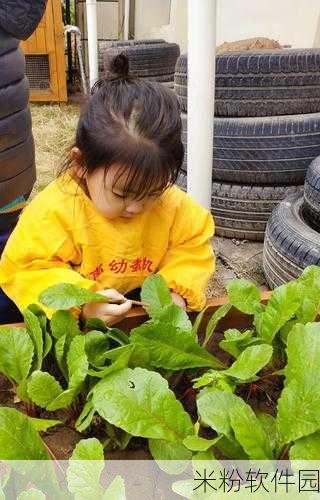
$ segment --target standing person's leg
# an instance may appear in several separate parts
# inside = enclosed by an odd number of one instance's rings
[[[3,325],[11,323],[21,323],[23,319],[22,315],[12,300],[11,301],[0,287],[0,325]],[[13,229],[12,225],[9,229],[1,228],[2,224],[1,223],[2,219],[4,219],[4,214],[1,218],[1,212],[0,215],[0,258],[9,237]],[[20,211],[16,214],[17,216],[17,221]]]

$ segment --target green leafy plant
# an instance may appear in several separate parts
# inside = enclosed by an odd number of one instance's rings
[[[306,269],[300,278],[275,290],[267,303],[262,303],[259,288],[243,279],[231,282],[228,287],[229,303],[222,306],[208,319],[208,310],[203,310],[192,324],[187,313],[173,304],[170,293],[163,279],[158,275],[147,278],[142,288],[142,300],[148,304],[149,319],[128,334],[118,328],[108,328],[101,320],[92,319],[82,329],[72,312],[86,302],[102,300],[100,295],[66,284],[52,287],[41,294],[40,300],[45,306],[58,309],[49,322],[40,307],[30,306],[24,313],[26,328],[0,328],[0,372],[8,378],[20,399],[34,406],[39,414],[44,408],[57,421],[56,412],[62,409],[67,416],[63,421],[90,438],[76,448],[75,455],[103,456],[103,449],[125,448],[135,438],[144,439],[156,461],[173,459],[182,462],[193,457],[221,455],[231,459],[319,458],[320,413],[319,398],[315,382],[320,361],[320,324],[316,322],[320,307],[320,268],[314,266]],[[218,330],[220,321],[230,313],[232,307],[249,316],[247,329]],[[45,430],[47,425],[38,419],[37,423],[27,420],[36,433]],[[93,489],[99,497],[107,498],[99,485],[97,467]],[[259,400],[268,402],[271,409],[267,412],[258,406]],[[212,345],[220,349],[221,356],[211,354]],[[101,444],[92,437],[96,432],[101,439]],[[80,490],[72,492],[82,499]],[[75,477],[76,469],[69,476]]]

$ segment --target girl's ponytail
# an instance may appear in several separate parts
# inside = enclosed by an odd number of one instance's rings
[[[99,89],[110,82],[115,81],[126,81],[135,79],[129,74],[129,60],[125,53],[122,52],[110,58],[108,65],[108,70],[106,74],[99,80],[95,83],[91,89],[91,95],[95,94]]]
[[[116,78],[118,78],[125,79],[129,77],[129,60],[127,56],[123,53],[121,53],[112,58],[110,62],[109,72]]]

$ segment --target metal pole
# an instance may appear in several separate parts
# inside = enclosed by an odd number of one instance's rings
[[[129,40],[130,36],[130,31],[129,33],[130,27],[130,0],[125,0],[124,19],[124,40]]]
[[[89,67],[89,74],[90,86],[91,88],[98,79],[98,47],[97,24],[97,0],[86,0],[87,23],[88,43]]]
[[[188,0],[188,191],[200,204],[209,209],[211,205],[212,180],[214,103],[215,71],[216,23],[216,0]]]

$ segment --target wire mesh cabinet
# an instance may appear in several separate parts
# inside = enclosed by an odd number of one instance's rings
[[[50,101],[63,102],[67,102],[66,64],[65,53],[65,40],[62,16],[61,0],[49,0],[45,14],[40,24],[34,34],[27,40],[20,45],[26,56],[26,71],[30,84],[30,100],[33,102],[45,102]]]

